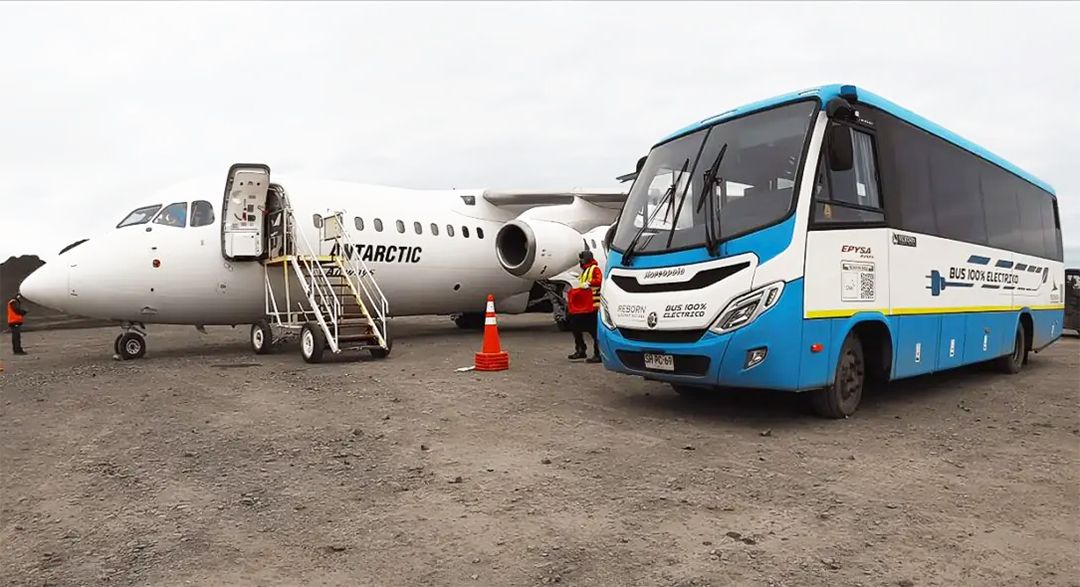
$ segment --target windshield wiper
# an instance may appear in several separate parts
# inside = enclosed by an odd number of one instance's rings
[[[700,213],[705,205],[705,241],[707,252],[711,257],[714,253],[714,249],[720,239],[720,231],[719,220],[716,216],[714,196],[714,188],[719,167],[726,153],[729,144],[725,143],[721,148],[717,156],[703,178],[702,200],[698,202],[695,213]],[[713,234],[715,220],[716,224],[716,235]]]
[[[654,209],[628,244],[623,254],[623,262],[628,265],[634,254],[634,251],[641,237],[648,228],[664,204],[668,202],[667,211],[671,212],[671,205],[674,201],[672,198],[678,186],[678,182],[687,171],[689,164],[689,158],[686,158],[678,176],[673,177],[672,183]],[[646,211],[648,205],[646,201]]]

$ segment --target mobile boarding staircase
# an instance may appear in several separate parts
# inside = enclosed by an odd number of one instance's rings
[[[387,328],[388,302],[369,268],[356,253],[358,249],[345,226],[341,212],[325,215],[317,225],[317,245],[313,246],[303,230],[296,225],[292,210],[284,199],[282,208],[268,213],[270,256],[263,262],[266,319],[252,328],[252,348],[258,354],[268,352],[274,341],[299,333],[302,357],[309,363],[320,363],[326,350],[336,354],[348,350],[368,350],[374,358],[386,358],[391,351],[392,343]]]

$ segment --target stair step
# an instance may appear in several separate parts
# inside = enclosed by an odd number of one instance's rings
[[[343,343],[364,341],[369,342],[373,342],[377,340],[374,334],[344,334],[339,336],[339,342]]]

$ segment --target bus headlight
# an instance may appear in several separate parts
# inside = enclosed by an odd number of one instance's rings
[[[784,282],[780,281],[769,284],[733,300],[720,314],[719,318],[710,329],[715,332],[724,333],[737,329],[748,324],[777,303],[784,287]]]
[[[612,321],[609,315],[607,303],[605,299],[601,297],[599,314],[601,323],[607,328],[611,330],[615,330],[615,326]]]

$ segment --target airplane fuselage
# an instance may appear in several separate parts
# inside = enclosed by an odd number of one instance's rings
[[[286,190],[300,239],[322,254],[358,255],[371,270],[389,302],[391,316],[482,312],[487,295],[494,294],[499,312],[516,313],[526,311],[534,281],[511,275],[498,264],[494,239],[499,229],[521,211],[489,204],[478,190],[421,191],[328,181],[274,180]],[[262,261],[229,261],[223,256],[221,183],[211,181],[183,184],[154,196],[144,204],[167,206],[172,203],[201,201],[213,208],[213,221],[200,226],[193,220],[177,227],[154,220],[117,228],[63,252],[25,280],[22,291],[30,300],[73,314],[136,323],[229,325],[253,323],[266,315],[266,280]],[[323,217],[340,212],[356,246],[346,251],[330,251],[330,243],[319,242],[316,215]],[[297,289],[291,292],[294,299],[303,294]],[[268,271],[282,271],[280,264]]]

